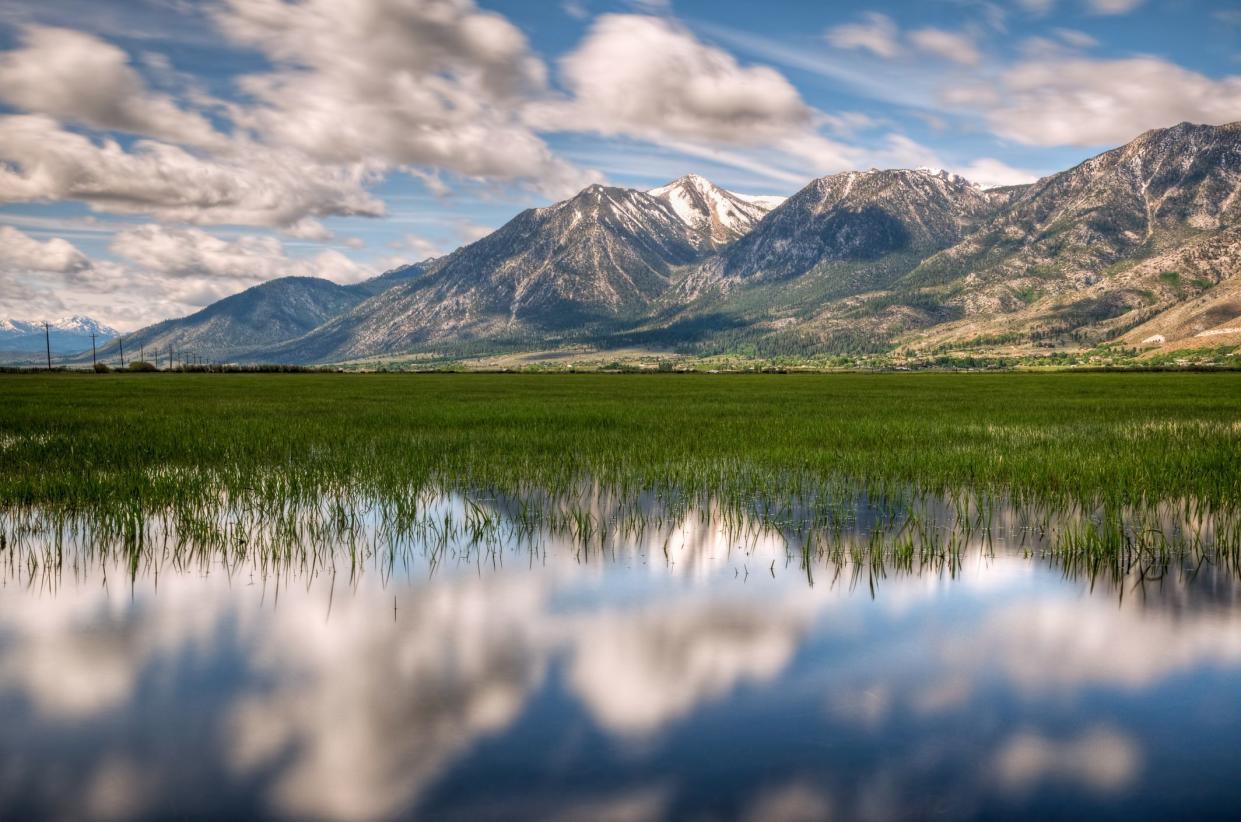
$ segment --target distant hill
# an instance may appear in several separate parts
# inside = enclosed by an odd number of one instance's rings
[[[187,317],[164,321],[124,336],[123,344],[128,357],[135,357],[144,351],[150,360],[157,355],[165,357],[171,352],[196,356],[208,361],[229,361],[263,357],[259,352],[300,336],[347,311],[377,293],[416,276],[422,269],[420,264],[395,269],[370,280],[351,285],[340,285],[325,279],[309,277],[284,277],[264,283],[218,301]],[[114,342],[101,350],[108,358],[117,355],[118,343]]]

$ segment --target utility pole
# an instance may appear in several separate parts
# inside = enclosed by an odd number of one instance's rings
[[[96,333],[92,331],[91,335],[92,341],[92,366],[95,367],[97,366],[96,355]]]
[[[121,368],[124,369],[125,365],[123,350],[123,337],[118,336],[118,342],[120,361]]]
[[[144,344],[140,344],[140,361],[145,362]]]
[[[47,357],[47,369],[50,373],[52,369],[50,347],[50,330],[49,323],[44,322],[45,330],[45,337]]]

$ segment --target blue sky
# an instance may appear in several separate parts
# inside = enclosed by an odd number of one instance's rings
[[[691,170],[742,193],[790,194],[815,177],[858,167],[946,167],[985,185],[1023,182],[1065,168],[1151,128],[1187,121],[1218,123],[1241,120],[1241,7],[1207,0],[930,0],[891,3],[657,0],[9,0],[0,9],[0,317],[39,319],[81,313],[126,329],[187,312],[268,278],[299,273],[349,282],[471,242],[529,206],[547,204],[596,181],[648,189]]]

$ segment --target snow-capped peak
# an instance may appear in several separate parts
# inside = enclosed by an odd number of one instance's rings
[[[101,336],[117,336],[116,330],[92,318],[82,315],[74,315],[62,318],[50,323],[51,327],[62,331],[86,334],[95,333]]]
[[[705,241],[714,244],[727,242],[746,233],[769,211],[781,202],[784,198],[740,195],[726,190],[697,174],[689,173],[665,185],[648,190],[648,194],[665,202],[683,223],[701,233]]]
[[[102,338],[118,337],[118,331],[91,318],[81,315],[74,315],[47,322],[49,330],[70,334],[88,336],[93,333]],[[44,321],[36,320],[0,319],[0,333],[11,334],[30,334],[44,331]]]

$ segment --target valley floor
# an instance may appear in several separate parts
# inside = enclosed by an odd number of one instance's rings
[[[69,374],[0,376],[0,505],[106,509],[177,504],[201,492],[204,500],[269,493],[296,495],[331,490],[384,496],[418,482],[497,489],[566,489],[585,479],[626,488],[661,488],[753,498],[842,481],[1120,503],[1187,499],[1234,504],[1241,496],[1241,375],[1233,373],[1112,373],[699,375],[307,374]]]

